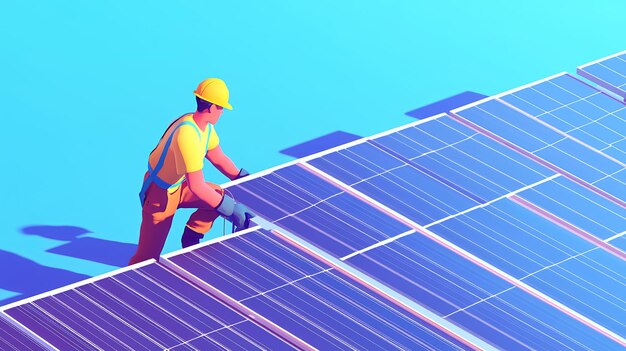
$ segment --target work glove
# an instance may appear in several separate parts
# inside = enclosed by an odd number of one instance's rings
[[[239,179],[245,177],[249,175],[249,172],[247,171],[243,168],[241,168],[238,174],[235,178],[235,179]]]
[[[250,224],[250,219],[256,216],[253,212],[248,209],[245,205],[235,202],[230,196],[224,195],[220,203],[216,209],[217,212],[233,224],[233,232],[238,231],[249,228]]]

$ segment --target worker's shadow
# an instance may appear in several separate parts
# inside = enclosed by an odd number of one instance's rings
[[[0,305],[4,305],[16,301],[66,285],[89,278],[89,276],[58,268],[48,267],[8,251],[0,250],[0,265],[3,267],[0,282],[0,289],[6,290],[18,293],[18,295],[6,299],[0,300]]]
[[[0,301],[0,306],[28,297],[48,291],[89,278],[89,276],[68,270],[45,266],[34,261],[8,251],[0,250],[0,267],[3,267],[0,276],[0,288],[17,293],[17,295]],[[137,245],[100,239],[87,236],[91,231],[75,226],[58,226],[36,225],[22,228],[21,232],[26,235],[33,235],[66,242],[61,245],[48,250],[47,252],[101,263],[119,267],[126,266],[130,258],[135,251]]]
[[[46,251],[51,253],[88,260],[113,266],[122,267],[127,265],[130,258],[134,253],[137,245],[101,239],[86,236],[90,231],[83,228],[72,226],[60,226],[39,225],[22,228],[22,233],[28,235],[35,235],[56,240],[66,241],[66,243]]]

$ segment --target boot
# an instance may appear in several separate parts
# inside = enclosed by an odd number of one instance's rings
[[[190,227],[185,226],[185,230],[184,231],[181,239],[182,247],[185,248],[199,243],[200,241],[204,236],[204,234],[198,233],[189,228]]]

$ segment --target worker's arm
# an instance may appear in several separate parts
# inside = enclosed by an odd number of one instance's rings
[[[254,213],[247,209],[247,207],[239,203],[237,203],[230,197],[224,194],[223,196],[205,183],[202,170],[188,173],[186,175],[189,188],[192,193],[203,201],[207,203],[212,207],[222,216],[233,223],[238,230],[244,229],[249,226],[251,218],[255,217]]]
[[[222,195],[217,192],[212,188],[205,183],[204,176],[202,170],[198,170],[198,171],[187,173],[186,176],[190,191],[200,199],[210,205],[211,207],[216,208],[219,206],[222,201]]]
[[[207,152],[206,157],[219,171],[227,177],[232,180],[239,178],[243,176],[242,171],[244,171],[246,176],[248,174],[242,169],[238,169],[230,158],[226,156],[219,145],[212,149]]]

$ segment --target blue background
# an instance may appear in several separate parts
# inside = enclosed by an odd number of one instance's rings
[[[401,1],[371,2],[359,1],[209,2],[205,1],[147,2],[36,1],[4,3],[0,9],[0,104],[2,111],[2,191],[0,231],[0,304],[108,271],[126,263],[137,242],[140,214],[137,195],[148,155],[167,125],[178,116],[195,108],[192,91],[202,79],[213,76],[223,78],[230,88],[233,111],[226,111],[218,125],[222,147],[238,165],[256,172],[292,159],[278,151],[335,131],[365,136],[413,121],[405,112],[468,90],[490,95],[563,71],[574,72],[577,66],[624,49],[623,26],[626,3],[617,1],[520,1],[447,1],[429,2]],[[180,210],[177,215],[164,253],[179,248],[180,233],[190,210]],[[206,179],[221,184],[227,179],[208,167],[205,171]],[[210,235],[223,234],[221,218]]]

